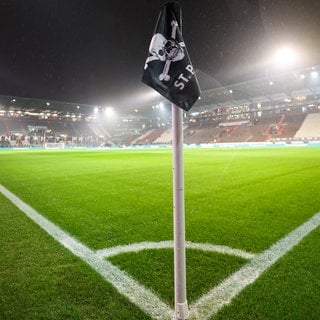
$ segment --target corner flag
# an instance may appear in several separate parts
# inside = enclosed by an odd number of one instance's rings
[[[186,111],[190,110],[193,105],[197,100],[200,95],[200,88],[182,36],[181,27],[181,11],[179,3],[175,2],[170,2],[163,7],[160,13],[155,29],[149,48],[149,55],[146,59],[142,81],[151,87],[174,104]]]

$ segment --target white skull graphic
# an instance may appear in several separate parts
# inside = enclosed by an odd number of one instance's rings
[[[171,62],[182,60],[185,56],[183,48],[185,46],[184,42],[180,42],[180,43],[176,41],[176,32],[179,24],[175,21],[171,21],[172,30],[171,31],[171,39],[167,40],[162,34],[158,33],[154,34],[151,41],[149,51],[151,55],[146,60],[144,69],[147,69],[148,63],[155,60],[159,60],[165,62],[163,72],[159,76],[160,81],[169,81],[170,79],[169,71]]]
[[[149,51],[152,56],[152,60],[160,59],[158,60],[163,61],[169,60],[172,61],[178,61],[183,59],[184,55],[183,46],[172,39],[168,40],[162,35],[162,34],[158,33],[153,36],[153,37],[150,44]]]

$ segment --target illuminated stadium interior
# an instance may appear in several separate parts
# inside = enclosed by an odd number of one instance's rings
[[[192,144],[226,142],[249,142],[283,140],[288,141],[295,140],[318,140],[320,136],[316,130],[300,132],[308,114],[316,114],[320,112],[320,65],[282,74],[222,87],[202,92],[201,97],[195,105],[184,117],[184,140],[186,144]],[[7,96],[0,96],[0,126],[1,146],[11,147],[20,146],[40,146],[47,142],[63,142],[67,145],[74,146],[123,146],[153,144],[171,144],[171,118],[170,105],[167,101],[159,100],[152,104],[141,106],[135,106],[120,110],[115,107],[107,107],[65,102]]]

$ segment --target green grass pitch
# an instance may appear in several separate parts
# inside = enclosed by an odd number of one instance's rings
[[[135,243],[173,240],[172,193],[172,158],[170,149],[136,149],[130,150],[0,151],[0,183],[51,221],[93,250]],[[186,240],[194,242],[222,245],[258,254],[320,211],[320,149],[315,147],[293,148],[275,148],[185,149]],[[0,319],[112,319],[152,319],[118,292],[80,259],[74,256],[16,208],[10,201],[0,194]],[[320,232],[318,227],[248,287],[210,319],[298,319],[320,319]],[[124,253],[110,258],[111,262],[149,288],[167,304],[173,307],[173,252],[170,248]],[[242,258],[203,251],[187,249],[187,279],[188,299],[191,303],[247,262]]]

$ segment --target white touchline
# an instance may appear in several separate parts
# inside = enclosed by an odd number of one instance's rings
[[[204,320],[208,319],[218,312],[223,306],[229,304],[233,298],[243,290],[247,286],[252,283],[266,270],[302,240],[306,236],[320,225],[320,213],[317,213],[306,222],[294,230],[274,244],[269,248],[254,258],[237,271],[230,276],[219,285],[214,288],[208,293],[200,298],[197,302],[190,306],[189,320],[199,319]]]
[[[34,209],[25,203],[1,185],[0,186],[0,192],[37,224],[55,239],[68,249],[75,255],[79,257],[105,278],[109,282],[122,294],[148,314],[155,319],[164,320],[172,319],[173,312],[169,306],[163,302],[154,294],[108,261],[102,259],[91,250],[67,233],[41,215]]]
[[[154,319],[159,320],[172,320],[173,310],[153,293],[104,258],[122,253],[149,249],[172,248],[172,241],[163,241],[158,243],[150,242],[145,242],[93,251],[41,215],[39,213],[1,185],[0,186],[0,192],[22,211],[55,239],[68,249],[75,255],[79,257],[105,278],[109,282],[122,294],[148,314]],[[186,242],[187,248],[211,251],[238,256],[248,259],[252,259],[241,268],[211,290],[190,306],[189,320],[207,320],[215,314],[224,306],[230,303],[233,298],[237,295],[246,287],[251,284],[265,271],[297,244],[306,236],[320,225],[320,213],[317,213],[306,222],[291,232],[260,254],[256,255],[244,251],[223,246]]]

